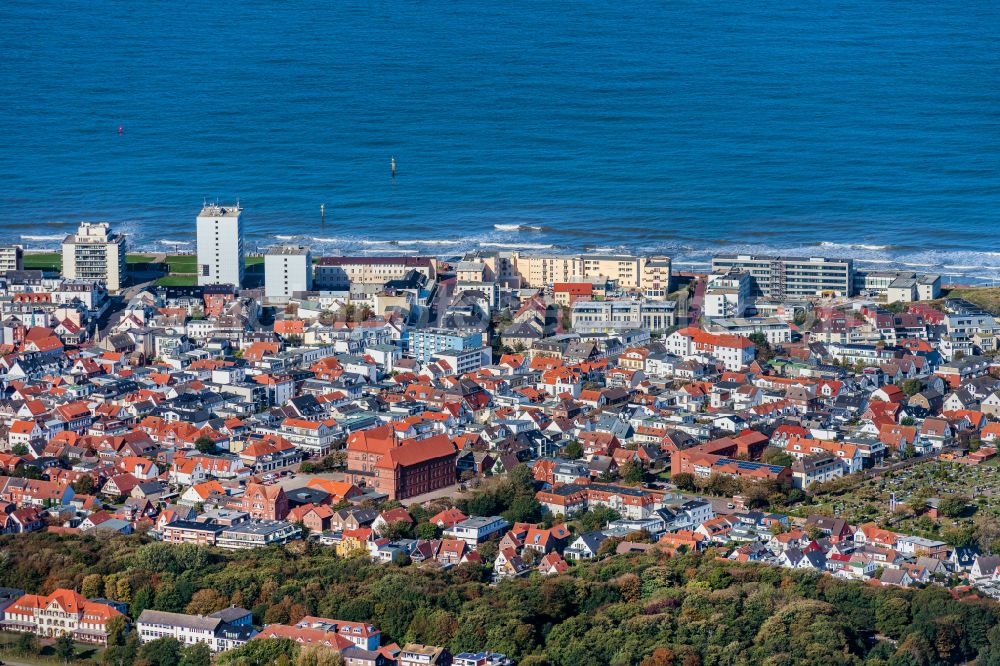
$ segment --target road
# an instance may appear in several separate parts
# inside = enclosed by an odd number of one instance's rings
[[[451,302],[451,295],[456,283],[456,278],[450,278],[439,281],[433,302],[431,306],[431,318],[432,326],[440,326],[441,320]]]
[[[158,278],[162,277],[164,273],[161,269],[149,270],[148,266],[163,266],[166,260],[166,253],[157,253],[152,256],[152,261],[147,263],[137,263],[129,264],[130,277],[134,282],[111,300],[111,304],[108,309],[99,319],[97,323],[98,333],[98,339],[105,337],[107,330],[113,327],[120,318],[120,314],[126,305],[134,296],[155,283]],[[140,280],[138,283],[133,280]]]
[[[689,304],[688,312],[689,324],[695,324],[701,316],[705,292],[708,280],[704,277],[697,277],[695,280],[695,286],[694,295]]]

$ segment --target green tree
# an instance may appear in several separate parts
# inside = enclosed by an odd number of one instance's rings
[[[182,645],[179,641],[171,637],[163,637],[142,645],[139,651],[139,656],[155,666],[179,666]]]
[[[197,643],[184,647],[182,651],[179,666],[210,666],[211,662],[211,651],[208,645],[204,643]]]
[[[774,465],[778,465],[787,467],[792,465],[794,458],[789,454],[780,448],[773,446],[767,446],[761,455],[761,461],[767,464]]]
[[[541,505],[533,496],[521,496],[516,498],[510,503],[510,508],[501,514],[504,519],[511,523],[518,522],[537,522],[541,516]]]
[[[124,646],[127,636],[126,634],[127,624],[124,616],[116,616],[109,619],[106,624],[107,640],[108,646]]]
[[[84,475],[71,485],[75,493],[81,495],[93,495],[97,490],[96,484],[92,476],[88,475]]]
[[[762,361],[766,361],[772,359],[775,355],[770,343],[764,333],[760,332],[756,332],[748,336],[748,339],[756,346],[756,358]]]
[[[75,658],[76,651],[73,640],[69,635],[63,634],[56,639],[53,647],[55,655],[67,664]]]
[[[919,379],[908,379],[899,384],[900,388],[907,397],[912,397],[921,391],[922,387],[921,383]]]
[[[91,598],[101,597],[103,595],[104,585],[103,577],[99,574],[91,574],[86,576],[83,580],[81,588],[81,593],[84,597]]]
[[[14,455],[23,457],[28,455],[29,451],[27,446],[23,443],[19,443],[14,445],[11,449],[11,451]]]
[[[633,460],[629,460],[620,467],[620,473],[622,478],[625,483],[635,485],[640,484],[643,480],[645,472],[640,464]]]
[[[692,473],[681,472],[671,476],[671,482],[679,489],[685,491],[694,491],[696,488],[695,479]]]
[[[153,606],[154,602],[154,592],[153,588],[147,585],[142,587],[135,593],[133,601],[129,609],[131,612],[133,619],[137,619],[141,615],[142,611]]]
[[[413,534],[413,525],[405,520],[399,520],[389,524],[384,528],[382,536],[393,541],[400,539],[412,538]]]
[[[297,659],[300,647],[296,641],[289,639],[261,639],[250,641],[239,647],[222,653],[218,658],[219,663],[262,665],[276,663],[283,658],[288,663],[294,663]]]
[[[894,639],[898,639],[907,632],[911,624],[910,603],[896,595],[880,594],[875,597],[874,603],[875,619],[875,628],[880,632]]]
[[[582,457],[583,453],[583,448],[579,441],[573,440],[566,445],[562,450],[562,454],[566,459],[576,460]]]
[[[429,522],[425,522],[418,524],[415,530],[416,537],[419,539],[428,540],[432,540],[439,537],[441,530],[437,525]]]
[[[18,635],[14,645],[14,653],[21,656],[29,656],[38,654],[39,650],[39,643],[37,637],[33,634],[25,632]]]
[[[204,454],[211,454],[216,452],[217,448],[215,442],[209,437],[204,435],[197,438],[195,442],[195,448],[200,452]]]
[[[966,510],[971,501],[967,496],[961,495],[951,495],[943,499],[939,502],[938,509],[941,514],[950,518],[956,518],[961,516]]]

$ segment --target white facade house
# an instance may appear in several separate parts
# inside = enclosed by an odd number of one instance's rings
[[[503,532],[509,528],[509,523],[499,516],[485,517],[475,516],[456,524],[444,532],[444,537],[463,540],[470,548],[474,548],[479,544]]]
[[[212,652],[219,652],[237,647],[247,642],[257,633],[251,625],[250,611],[233,607],[204,616],[151,610],[145,609],[138,619],[135,628],[141,644],[145,644],[164,637],[174,638],[184,646],[202,643],[207,645]]]
[[[273,303],[283,303],[288,301],[295,292],[302,292],[311,291],[313,287],[313,279],[312,256],[308,247],[297,245],[281,245],[270,248],[265,256],[265,296],[267,301]]]
[[[76,234],[67,235],[62,244],[62,273],[65,278],[73,280],[98,280],[106,283],[108,291],[117,292],[122,288],[125,279],[126,261],[126,244],[124,236],[112,232],[109,223],[84,223],[80,225]]]
[[[242,214],[242,209],[239,205],[225,206],[211,204],[203,207],[197,218],[197,266],[199,286],[218,284],[230,284],[237,287],[241,286],[244,278],[244,252]]]

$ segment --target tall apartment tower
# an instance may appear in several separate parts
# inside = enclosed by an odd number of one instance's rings
[[[77,233],[68,235],[64,240],[62,246],[62,256],[63,260],[62,275],[68,279],[98,280],[105,283],[109,292],[116,293],[122,288],[125,279],[126,261],[126,243],[123,234],[112,233],[109,222],[91,223],[80,223]]]
[[[283,303],[288,301],[295,292],[311,291],[313,286],[313,270],[311,254],[309,248],[297,245],[280,245],[269,248],[265,257],[265,296],[267,301],[271,303]]]
[[[231,206],[223,206],[216,204],[209,204],[204,206],[197,218],[197,236],[198,282],[199,286],[218,284],[228,284],[237,287],[241,286],[244,278],[244,250],[242,216],[242,209],[238,204]]]

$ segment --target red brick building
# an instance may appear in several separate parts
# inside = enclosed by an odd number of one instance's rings
[[[277,485],[267,486],[260,484],[248,483],[241,500],[241,509],[250,514],[253,519],[283,520],[289,514],[289,505],[287,497],[283,489]]]
[[[397,439],[391,425],[353,433],[347,444],[347,462],[349,481],[360,487],[368,487],[385,494],[391,499],[400,499],[410,497],[453,485],[456,481],[456,468],[457,448],[447,435],[440,434],[423,439]]]

